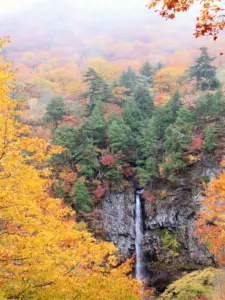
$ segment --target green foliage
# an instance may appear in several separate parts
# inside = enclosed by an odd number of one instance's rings
[[[169,115],[171,119],[171,123],[172,123],[176,120],[177,116],[177,114],[182,105],[181,100],[180,94],[179,94],[178,90],[176,90],[172,97],[165,106],[166,112],[170,114]]]
[[[133,101],[127,101],[125,104],[123,114],[122,112],[122,117],[125,123],[131,129],[133,136],[135,133],[138,134],[141,128],[142,118],[143,118],[142,113],[138,106],[138,105],[135,101],[131,100]]]
[[[53,145],[58,145],[63,147],[66,149],[66,153],[68,157],[69,160],[71,160],[75,152],[76,146],[77,148],[77,143],[76,138],[78,134],[78,130],[73,127],[69,125],[60,125],[53,133],[53,138],[52,136]],[[61,154],[64,155],[64,154],[65,153]]]
[[[196,107],[194,111],[194,114],[196,118],[196,121],[204,126],[204,124],[208,122],[212,119],[218,120],[220,118],[225,116],[225,100],[221,91],[217,91],[217,93],[213,95],[211,94],[201,95],[196,102]]]
[[[124,122],[123,118],[115,116],[113,120],[110,122],[108,127],[107,134],[109,141],[110,147],[113,154],[120,151],[126,152],[129,148],[129,146],[133,144],[134,142],[132,138],[132,132],[130,127]]]
[[[72,195],[70,198],[70,203],[74,205],[77,212],[91,212],[91,197],[86,186],[85,185],[79,178],[78,181],[77,179],[73,185],[72,194]]]
[[[158,170],[157,164],[156,164],[155,160],[151,157],[149,157],[145,162],[143,167],[136,167],[135,170],[137,171],[140,184],[144,187],[146,187],[148,183],[152,178],[152,177],[157,176],[159,175]]]
[[[138,87],[135,93],[135,100],[142,114],[142,117],[146,118],[150,118],[152,116],[154,107],[153,101],[153,97],[152,97],[149,92],[146,88],[139,86],[141,87]]]
[[[120,79],[120,84],[125,87],[129,89],[132,92],[136,91],[135,90],[136,85],[137,81],[136,82],[137,78],[135,71],[129,66],[127,70],[128,71],[123,71],[123,72]]]
[[[145,87],[150,88],[152,87],[153,81],[153,77],[155,73],[155,70],[149,62],[150,61],[146,61],[140,69],[139,71],[140,75],[138,79],[140,84]]]
[[[155,123],[153,119],[150,119],[147,127],[143,127],[141,131],[139,136],[137,138],[139,149],[139,158],[143,159],[147,158],[151,155],[153,155],[156,151],[157,143],[158,139],[157,130]]]
[[[157,128],[157,134],[158,136],[163,138],[165,133],[165,130],[172,124],[176,121],[177,116],[178,112],[182,105],[181,102],[180,95],[178,91],[176,91],[172,97],[164,107],[160,107],[160,106],[155,109],[153,115],[153,120],[155,128]]]
[[[218,291],[217,286],[220,282],[219,278],[222,277],[222,271],[217,269],[212,268],[208,268],[201,271],[194,271],[171,284],[166,290],[159,298],[159,300],[192,300],[200,298],[204,296],[211,300],[214,295],[219,297],[213,299],[220,299]]]
[[[58,198],[65,199],[66,195],[63,185],[63,181],[62,180],[58,180],[57,185],[55,189],[55,196]]]
[[[90,117],[87,121],[83,127],[83,134],[89,139],[93,140],[94,143],[100,147],[103,147],[104,145],[105,140],[106,136],[106,121],[105,121],[103,112],[102,108],[101,103],[98,103],[94,108]]]
[[[179,253],[179,247],[176,235],[176,232],[169,230],[171,231],[169,231],[165,229],[157,229],[153,231],[155,234],[160,236],[162,239],[162,247],[161,249],[170,253],[171,256],[177,256]]]
[[[162,245],[162,250],[169,251],[170,255],[175,256],[178,254],[179,250],[177,239],[175,234],[166,230],[163,235],[162,237],[163,247]]]
[[[186,163],[183,161],[182,156],[183,158],[183,153],[175,152],[176,153],[171,153],[169,157],[166,158],[166,161],[164,165],[163,166],[163,172],[173,184],[178,182],[177,174],[178,176],[186,167]]]
[[[211,63],[216,59],[211,57],[210,57],[208,53],[208,49],[205,47],[201,48],[200,47],[201,53],[200,57],[196,59],[196,64],[190,67],[189,68],[187,72],[189,78],[191,79],[195,79],[196,81],[196,88],[202,91],[209,90],[214,90],[218,88],[219,86],[219,82],[216,77],[216,67],[212,66]]]
[[[91,109],[93,108],[96,103],[104,98],[104,89],[105,85],[104,81],[99,75],[93,68],[89,68],[85,74],[84,77],[84,82],[87,86],[89,90],[88,93],[88,95],[90,99],[90,103],[89,105]]]
[[[46,110],[46,115],[45,113],[44,119],[45,121],[50,123],[54,123],[56,128],[58,125],[58,121],[60,121],[65,113],[64,103],[62,99],[62,97],[58,96],[54,98],[48,103]]]
[[[90,172],[88,168],[87,167],[88,167],[94,169],[98,168],[99,166],[98,160],[97,157],[98,155],[96,151],[96,147],[91,140],[90,142],[86,141],[88,142],[83,142],[83,144],[79,145],[80,146],[75,149],[76,150],[74,156],[76,163],[80,164],[86,167],[82,168],[83,171],[87,170],[88,174]]]
[[[104,173],[104,179],[109,180],[111,182],[116,182],[114,183],[121,181],[121,180],[123,177],[123,173],[121,169],[120,168],[112,167],[111,169],[107,168],[107,169]]]
[[[218,129],[216,125],[212,125],[214,126],[210,126],[206,129],[205,134],[204,143],[205,141],[205,148],[209,151],[210,151],[214,150],[217,145],[218,140],[219,136],[219,134]]]

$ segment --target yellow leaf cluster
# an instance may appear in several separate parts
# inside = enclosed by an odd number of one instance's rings
[[[42,162],[50,158],[52,154],[59,153],[62,149],[51,146],[41,139],[29,137],[29,127],[21,123],[18,102],[9,98],[10,88],[9,82],[13,79],[13,75],[7,69],[8,65],[2,64],[0,68],[0,176],[0,284],[0,298],[15,299],[80,299],[84,300],[91,299],[130,299],[141,299],[142,295],[140,284],[130,276],[126,276],[131,270],[129,261],[115,269],[117,264],[116,249],[112,244],[104,242],[98,242],[82,227],[77,226],[74,220],[75,215],[71,208],[65,206],[62,200],[50,198],[45,191],[49,183],[43,175],[47,176],[49,171],[43,169]]]

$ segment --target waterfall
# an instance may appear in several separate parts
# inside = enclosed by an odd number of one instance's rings
[[[136,260],[136,278],[140,280],[143,280],[143,268],[142,264],[143,262],[142,251],[141,246],[142,248],[143,231],[142,224],[142,216],[141,205],[140,196],[137,192],[136,197],[136,210],[135,225],[136,233],[135,242]]]

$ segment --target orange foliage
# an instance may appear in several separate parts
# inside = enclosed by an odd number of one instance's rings
[[[223,266],[225,262],[225,251],[224,253],[225,237],[224,231],[225,229],[225,224],[224,220],[225,214],[225,173],[221,173],[218,179],[213,179],[209,185],[206,190],[206,197],[202,200],[202,204],[204,208],[204,210],[198,213],[199,217],[196,223],[197,227],[197,232],[200,241],[206,243],[209,249],[217,258],[218,262]]]
[[[151,202],[152,201],[155,199],[155,195],[150,191],[146,190],[143,192],[143,196],[146,197],[144,198]]]
[[[160,93],[156,94],[154,101],[155,106],[156,105],[160,105],[162,106],[164,105],[169,101],[170,97],[170,95],[165,93]]]
[[[197,18],[195,33],[195,37],[207,35],[212,35],[214,40],[216,40],[218,36],[219,31],[223,30],[225,26],[225,17],[223,13],[224,11],[224,7],[222,2],[214,0],[202,0],[200,3],[200,12]],[[149,7],[154,9],[159,6],[159,13],[161,17],[168,19],[174,19],[176,13],[187,11],[192,7],[195,2],[194,0],[190,1],[186,0],[179,1],[175,0],[168,1],[164,0],[151,0]]]
[[[203,134],[200,134],[200,135],[194,138],[191,145],[189,149],[189,153],[190,152],[197,150],[201,150],[203,146]]]
[[[103,188],[101,184],[99,184],[96,189],[97,190],[93,191],[93,195],[97,197],[97,198],[101,198],[104,194],[105,193],[105,189]]]
[[[130,92],[130,91],[128,88],[124,87],[115,87],[112,92],[113,96],[118,100],[116,101],[123,102],[126,100],[126,99]]]
[[[108,104],[104,104],[103,109],[105,113],[104,117],[106,121],[107,120],[108,120],[110,116],[112,113],[116,113],[119,117],[123,111],[123,107],[122,109],[119,105],[115,104],[107,103]]]
[[[180,80],[185,70],[185,68],[183,67],[170,67],[172,66],[164,68],[163,68],[158,71],[153,77],[154,89],[159,92],[172,92],[176,90],[176,89],[180,87]]]
[[[30,132],[30,136],[33,137],[42,138],[44,140],[49,142],[51,138],[52,135],[50,129],[42,126],[32,126]]]
[[[108,154],[100,158],[100,163],[101,161],[102,165],[110,167],[113,167],[116,161],[116,160],[112,155]]]
[[[69,125],[75,127],[77,127],[82,124],[83,121],[81,119],[74,115],[70,115],[72,116],[63,116],[62,120],[62,124]]]
[[[60,178],[63,179],[64,190],[69,193],[72,189],[72,186],[74,182],[77,178],[77,174],[73,172],[69,171],[65,171],[61,173],[60,174]]]

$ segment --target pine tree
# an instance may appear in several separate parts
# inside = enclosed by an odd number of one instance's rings
[[[112,88],[106,83],[105,83],[103,88],[104,102],[108,102],[112,97]]]
[[[147,60],[140,69],[139,71],[140,75],[138,79],[142,86],[143,85],[145,87],[151,88],[153,83],[153,77],[155,73],[155,71],[151,64]]]
[[[132,101],[126,101],[124,109],[122,115],[122,117],[126,125],[130,127],[132,131],[132,133],[138,133],[141,129],[141,125],[143,118],[142,113],[137,104],[134,100],[130,100]]]
[[[196,88],[203,91],[208,90],[214,90],[218,88],[219,86],[219,82],[216,77],[216,67],[212,66],[211,64],[215,59],[215,57],[210,57],[208,53],[208,49],[205,47],[201,48],[200,47],[201,53],[200,57],[196,59],[196,64],[190,67],[187,71],[188,77],[191,79],[195,79],[196,81]]]
[[[137,138],[139,151],[139,159],[145,159],[152,155],[153,155],[156,153],[156,149],[158,138],[156,125],[153,118],[149,120],[147,127],[142,128],[142,129],[139,136]]]
[[[79,179],[75,181],[75,182],[73,185],[73,192],[71,198],[70,197],[71,204],[74,204],[77,212],[91,212],[91,197],[87,188],[84,183]]]
[[[135,93],[135,100],[141,112],[143,117],[146,118],[150,118],[152,115],[154,107],[153,101],[153,97],[150,94],[147,89],[142,87],[138,87]]]
[[[185,151],[191,143],[192,141],[192,135],[191,131],[192,127],[192,122],[193,118],[191,112],[188,108],[184,107],[181,107],[178,113],[178,116],[176,122],[168,127],[165,132],[165,146],[166,154],[168,155],[172,153],[179,153]]]
[[[122,75],[121,76],[120,81],[121,85],[129,89],[130,89],[131,92],[134,92],[135,90],[136,83],[137,77],[135,71],[129,66],[127,70],[128,71],[123,71]]]
[[[46,110],[46,113],[44,117],[45,120],[50,123],[54,123],[56,128],[58,127],[58,123],[62,118],[65,113],[64,103],[62,97],[58,96],[54,98],[48,103]]]
[[[113,120],[111,122],[108,127],[107,134],[109,140],[109,144],[112,152],[113,154],[116,153],[121,150],[126,152],[131,144],[133,143],[131,136],[132,136],[132,132],[129,126],[124,122],[123,118],[115,116]]]
[[[56,145],[64,147],[65,151],[61,154],[60,154],[53,156],[53,161],[57,163],[64,164],[69,163],[73,171],[74,171],[73,162],[73,158],[78,144],[77,143],[77,136],[79,135],[79,131],[73,127],[68,125],[61,125],[54,131],[52,139],[53,140],[53,144]]]
[[[104,89],[104,81],[93,68],[89,68],[87,72],[85,73],[84,78],[84,84],[85,82],[89,89],[89,90],[88,94],[90,98],[90,102],[89,104],[90,108],[93,108],[97,101],[102,100],[104,97],[104,93],[103,95]]]
[[[178,90],[176,90],[172,97],[166,105],[165,107],[167,111],[167,113],[169,113],[172,117],[171,123],[172,122],[174,122],[176,120],[177,114],[179,110],[180,109],[182,104],[181,102],[181,98]],[[172,116],[171,114],[172,112]]]
[[[92,139],[94,143],[100,147],[103,147],[104,145],[105,140],[106,136],[106,121],[105,121],[103,112],[102,107],[100,103],[98,103],[93,110],[91,115],[90,117],[85,124],[83,128],[83,132],[84,136],[88,138],[88,139]]]

